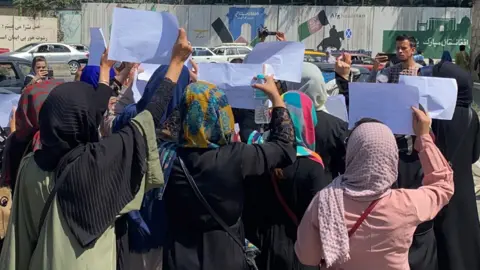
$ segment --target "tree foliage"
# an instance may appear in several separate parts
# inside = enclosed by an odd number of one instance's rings
[[[55,11],[60,9],[71,8],[77,8],[81,7],[81,0],[14,0],[14,4],[17,8],[21,9],[23,15],[34,16],[45,13],[49,11]]]

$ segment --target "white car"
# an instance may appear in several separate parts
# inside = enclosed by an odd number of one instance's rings
[[[31,43],[20,48],[12,52],[2,54],[2,55],[16,57],[25,59],[31,62],[35,56],[44,56],[49,64],[68,64],[71,74],[75,74],[79,69],[81,64],[86,64],[88,61],[89,51],[81,51],[77,50],[76,46],[69,45],[60,43]]]
[[[250,53],[252,49],[245,45],[225,44],[214,48],[200,47],[193,47],[192,59],[198,63],[206,62],[215,63],[222,63],[229,62],[234,59],[241,58],[239,59],[244,59],[246,55]]]

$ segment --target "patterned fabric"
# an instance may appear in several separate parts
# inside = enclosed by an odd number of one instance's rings
[[[247,142],[249,144],[263,144],[268,137],[268,131],[264,133],[259,132],[255,130],[250,134],[250,135]]]
[[[388,78],[388,82],[391,83],[398,83],[399,81],[399,75],[417,76],[419,70],[422,66],[418,64],[416,64],[414,68],[408,68],[404,69],[402,65],[402,63],[397,64],[385,69],[386,74]]]
[[[297,156],[306,156],[315,161],[323,165],[323,161],[319,155],[310,149],[315,149],[315,127],[317,123],[316,111],[312,101],[306,94],[296,91],[290,91],[282,95],[282,97],[290,114],[295,131],[297,150]]]
[[[315,149],[315,128],[317,121],[315,108],[311,99],[304,93],[297,91],[289,91],[281,96],[282,97],[290,114],[293,124],[295,135],[297,156],[306,156],[324,166],[322,158],[315,152],[310,149]],[[250,135],[248,140],[248,144],[263,144],[269,135],[268,131],[263,134],[257,131],[253,131]]]
[[[36,150],[40,148],[39,131],[39,112],[49,93],[57,86],[64,82],[60,80],[48,80],[35,84],[31,85],[25,88],[19,100],[18,106],[15,115],[15,123],[16,127],[15,136],[19,141],[28,140],[33,134],[33,149]]]
[[[203,81],[190,84],[187,88],[180,104],[180,112],[182,125],[179,136],[179,145],[182,147],[205,148],[216,148],[229,143],[234,132],[234,119],[232,110],[228,102],[227,97],[224,92],[212,84]]]
[[[370,202],[388,195],[391,191],[390,187],[396,181],[398,173],[398,150],[394,136],[388,127],[379,123],[363,123],[356,128],[349,138],[347,146],[345,174],[336,178],[331,184],[318,193],[318,210],[319,232],[322,245],[322,254],[327,268],[335,264],[342,264],[350,259],[349,250],[350,252],[348,232],[345,222],[344,196],[350,197],[356,200]]]

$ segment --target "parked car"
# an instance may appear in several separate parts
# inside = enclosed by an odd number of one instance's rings
[[[215,55],[210,48],[204,47],[193,47],[192,58],[195,62],[199,63],[206,62],[215,62],[216,60],[217,59],[212,56],[216,56]]]
[[[13,57],[2,54],[0,57],[0,88],[18,94],[20,94],[24,84],[25,76],[29,74],[31,70],[31,61],[20,58]]]
[[[31,62],[35,56],[44,56],[49,64],[57,64],[68,63],[71,74],[75,74],[79,69],[81,64],[85,64],[88,63],[88,58],[89,54],[88,51],[79,51],[75,48],[73,46],[59,43],[31,43],[20,48],[12,52],[3,54],[11,56],[25,59]]]
[[[194,51],[192,55],[192,59],[199,63],[203,62],[220,63],[230,62],[232,60],[237,58],[244,59],[246,55],[251,52],[252,48],[242,43],[226,43],[221,45],[214,48],[202,47],[193,47]]]
[[[0,48],[0,54],[6,53],[10,52],[10,49],[6,48]]]

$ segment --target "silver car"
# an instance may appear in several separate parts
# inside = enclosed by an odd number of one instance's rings
[[[60,43],[31,43],[20,48],[12,52],[1,54],[25,59],[31,61],[37,56],[44,56],[49,64],[59,64],[68,63],[71,74],[75,74],[78,70],[82,64],[86,64],[88,61],[89,51],[81,51],[77,50],[74,46],[69,45]]]

